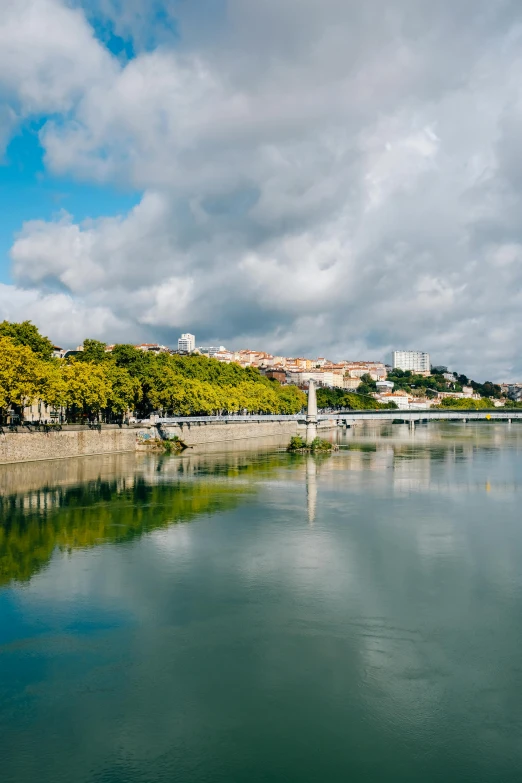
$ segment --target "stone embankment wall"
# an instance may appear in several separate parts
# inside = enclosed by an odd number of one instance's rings
[[[28,430],[11,432],[7,431],[0,433],[0,464],[42,460],[61,459],[71,457],[134,451],[136,442],[136,429],[113,428],[97,430],[83,427],[72,429],[65,429],[58,431],[45,432]]]
[[[299,432],[304,434],[306,427],[294,421],[242,422],[228,424],[219,422],[186,424],[164,427],[161,434],[156,426],[147,424],[136,427],[103,426],[100,430],[83,427],[65,427],[61,430],[46,432],[20,427],[15,431],[5,430],[0,432],[0,464],[17,463],[94,455],[112,454],[135,451],[140,442],[159,437],[172,437],[176,435],[189,447],[200,446],[267,437],[276,438],[288,438]],[[321,422],[318,429],[330,429],[335,423]]]
[[[192,446],[264,437],[290,437],[298,432],[300,428],[298,423],[294,421],[285,421],[279,422],[271,421],[269,422],[238,422],[229,424],[220,422],[185,424],[175,426],[171,425],[162,427],[163,432],[170,437],[177,436],[188,446]]]

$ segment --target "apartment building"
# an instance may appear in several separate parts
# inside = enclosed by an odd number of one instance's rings
[[[312,380],[319,386],[337,388],[344,388],[344,380],[341,375],[331,372],[319,369],[316,369],[312,371],[307,371],[287,372],[287,377],[289,378],[290,382],[300,386],[307,384]]]
[[[178,351],[183,352],[192,353],[195,349],[196,345],[195,336],[189,333],[184,333],[178,340]]]
[[[399,369],[405,371],[410,371],[419,374],[430,374],[431,370],[430,359],[430,354],[419,351],[406,351],[398,350],[393,352],[392,357],[392,365],[394,369]]]
[[[382,362],[370,361],[352,361],[344,363],[345,371],[348,373],[349,377],[360,378],[364,375],[369,374],[372,379],[376,381],[381,380],[385,380],[387,376],[387,372],[385,364]]]

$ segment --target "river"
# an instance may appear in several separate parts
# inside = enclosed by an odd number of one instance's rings
[[[166,457],[129,454],[1,467],[0,478],[0,776],[3,783],[204,783],[362,782],[369,783],[519,783],[522,773],[522,425],[491,423],[421,425],[412,434],[405,425],[361,426],[339,435],[340,451],[317,458],[287,454],[267,440]]]

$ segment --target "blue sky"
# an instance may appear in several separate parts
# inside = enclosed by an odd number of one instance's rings
[[[47,170],[43,160],[44,152],[38,140],[39,123],[29,124],[20,130],[7,147],[0,170],[0,210],[2,217],[0,224],[0,282],[12,283],[9,252],[15,236],[24,222],[34,220],[50,221],[62,210],[69,212],[78,221],[126,212],[139,202],[140,194],[129,189],[119,189],[108,184],[87,183],[68,177],[57,177]]]
[[[180,331],[192,331],[199,342],[331,358],[388,358],[393,349],[429,350],[434,361],[482,380],[522,380],[519,334],[522,327],[522,153],[519,146],[522,123],[522,8],[512,0],[390,0],[383,14],[383,0],[197,0],[3,0],[0,10],[0,318],[31,319],[55,341],[70,347],[88,336],[113,341],[156,340],[174,344]]]

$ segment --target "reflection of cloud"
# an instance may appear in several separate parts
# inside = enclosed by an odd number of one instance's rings
[[[22,654],[10,646],[9,655],[33,655],[46,662],[45,679],[33,691],[32,715],[46,716],[32,739],[36,759],[59,759],[54,720],[58,712],[70,718],[83,742],[65,748],[71,779],[82,779],[72,763],[95,759],[100,770],[116,748],[137,771],[142,760],[178,753],[188,757],[205,731],[205,751],[216,753],[254,704],[285,706],[295,715],[295,697],[321,722],[326,704],[344,718],[352,708],[365,715],[364,732],[379,741],[383,731],[414,738],[432,754],[447,737],[447,715],[463,716],[469,736],[475,736],[485,707],[494,718],[502,752],[511,752],[518,707],[512,696],[512,677],[519,663],[518,625],[522,544],[514,485],[502,497],[494,494],[498,476],[519,468],[516,454],[488,449],[449,463],[442,452],[426,469],[426,448],[404,452],[393,446],[376,444],[377,451],[337,453],[323,462],[282,458],[272,473],[262,470],[251,477],[259,491],[243,504],[216,514],[210,509],[195,525],[169,526],[136,540],[55,555],[47,570],[21,589],[12,588],[20,615],[28,622],[45,623],[47,635],[26,640]],[[171,482],[178,493],[182,484],[201,485],[215,461],[190,459],[164,461],[161,473],[151,472],[151,481]],[[218,463],[219,488],[243,481],[245,463],[235,457]],[[427,477],[427,484],[413,482],[415,491],[394,495],[393,456],[401,463],[397,474]],[[473,487],[487,470],[493,492],[462,492],[464,476]],[[312,528],[303,523],[304,491],[309,510],[321,509]],[[164,495],[134,506],[146,518]],[[17,757],[22,757],[23,734],[9,728]],[[499,638],[502,642],[502,667],[490,666],[498,658]],[[180,475],[176,468],[183,463],[195,469]],[[359,461],[363,470],[352,470],[353,460]],[[7,707],[16,719],[18,705]]]

